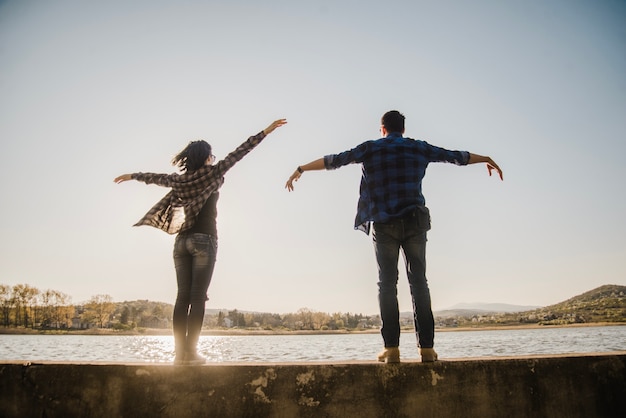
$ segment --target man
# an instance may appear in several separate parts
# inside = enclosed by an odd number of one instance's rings
[[[432,362],[438,359],[434,348],[434,321],[429,290],[425,273],[426,232],[430,229],[430,217],[422,192],[421,183],[429,162],[446,162],[462,165],[486,163],[490,176],[495,169],[503,180],[502,171],[492,158],[463,151],[452,151],[431,145],[426,142],[403,137],[405,129],[405,116],[394,110],[384,114],[381,121],[382,138],[365,142],[350,150],[337,154],[332,154],[298,167],[288,180],[285,187],[292,192],[294,188],[293,182],[298,180],[304,171],[336,169],[347,164],[362,163],[362,175],[355,227],[369,235],[370,226],[373,222],[373,238],[379,274],[379,302],[382,324],[381,333],[384,343],[384,349],[378,356],[379,362],[396,363],[400,361],[399,345],[400,331],[398,302],[397,298],[398,262],[399,252],[402,248],[412,298],[415,329],[422,362]]]

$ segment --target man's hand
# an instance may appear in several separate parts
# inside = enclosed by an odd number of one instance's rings
[[[296,169],[292,175],[290,177],[286,183],[285,188],[287,188],[290,192],[294,190],[294,187],[293,182],[298,180],[301,176],[302,174],[300,170]]]
[[[495,170],[497,171],[501,180],[503,180],[503,173],[499,166],[490,158],[489,157],[489,161],[487,163],[487,167],[489,175],[490,176],[492,175],[492,171]]]
[[[493,169],[497,171],[501,180],[503,180],[503,173],[499,166],[493,161],[490,157],[477,154],[469,153],[469,159],[468,164],[486,163],[489,175],[491,176]]]
[[[285,187],[289,192],[294,190],[293,182],[298,180],[301,176],[304,171],[309,171],[324,170],[325,168],[324,159],[323,157],[316,160],[310,162],[304,165],[298,166],[297,168],[287,181]]]

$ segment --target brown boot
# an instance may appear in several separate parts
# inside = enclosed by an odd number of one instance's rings
[[[193,351],[187,353],[185,363],[187,365],[201,365],[206,363],[206,359],[198,354],[197,352]]]
[[[382,352],[378,354],[378,361],[388,363],[400,363],[400,353],[398,347],[386,347]]]
[[[433,348],[420,348],[420,353],[422,361],[423,362],[433,362],[437,360],[438,359],[438,355],[437,354]]]

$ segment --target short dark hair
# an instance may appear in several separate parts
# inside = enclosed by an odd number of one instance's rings
[[[381,121],[382,126],[384,126],[388,133],[394,132],[398,132],[403,133],[405,129],[405,116],[397,110],[392,110],[387,112],[382,116]]]
[[[211,147],[205,140],[198,140],[196,141],[192,141],[178,154],[172,159],[172,164],[179,167],[185,171],[194,171],[204,166],[206,161],[211,155]]]

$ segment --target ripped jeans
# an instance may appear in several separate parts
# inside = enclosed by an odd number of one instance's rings
[[[430,227],[430,217],[427,207],[419,207],[407,216],[384,223],[374,223],[373,236],[375,250],[379,273],[379,302],[382,324],[381,333],[385,347],[399,347],[400,333],[399,312],[397,294],[398,270],[398,263],[400,248],[404,257],[405,266],[412,298],[414,323],[418,346],[422,348],[432,348],[434,344],[434,319],[431,306],[431,299],[425,272],[426,268],[426,261],[425,252],[427,239],[426,235]]]
[[[177,235],[175,242],[173,254],[177,280],[178,291],[173,313],[173,331],[175,339],[177,356],[182,355],[186,352],[195,353],[196,348],[203,322],[205,311],[205,304],[208,299],[207,292],[212,276],[216,260],[217,244],[217,238],[208,234],[182,232]]]

